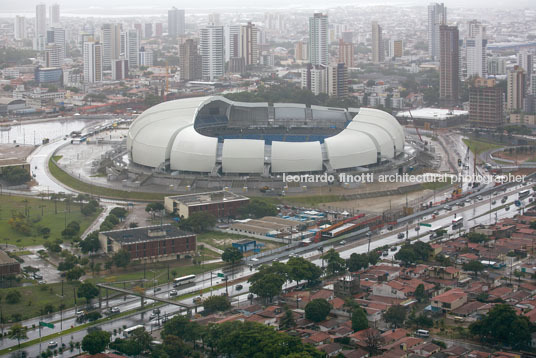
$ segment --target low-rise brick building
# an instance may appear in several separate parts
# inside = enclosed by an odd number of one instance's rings
[[[249,203],[249,198],[227,191],[224,190],[211,192],[190,194],[165,197],[164,202],[164,206],[167,212],[175,214],[185,219],[194,213],[199,212],[208,212],[218,218],[232,217],[236,215],[239,209]]]
[[[16,260],[9,256],[4,251],[0,250],[0,277],[2,277],[8,275],[15,275],[20,273],[20,263]]]
[[[103,251],[108,254],[112,255],[122,249],[130,253],[131,260],[150,261],[157,261],[179,259],[184,256],[193,254],[196,249],[196,235],[192,233],[186,232],[171,224],[108,231],[99,233],[99,240]]]

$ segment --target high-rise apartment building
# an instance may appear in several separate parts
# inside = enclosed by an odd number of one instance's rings
[[[468,35],[464,40],[466,55],[466,78],[473,76],[483,77],[483,78],[487,77],[487,59],[486,52],[487,40],[485,34],[485,28],[481,23],[476,20],[468,22]]]
[[[328,16],[320,13],[315,13],[314,16],[309,18],[309,61],[313,66],[320,65],[328,65],[329,59],[329,47],[328,49],[329,42],[328,38],[329,34],[329,29]]]
[[[459,89],[460,85],[459,72],[459,32],[457,26],[440,25],[440,50],[439,54],[440,60],[440,106],[449,108],[457,105],[459,100]]]
[[[63,50],[62,50],[60,45],[53,43],[51,43],[46,45],[45,50],[45,65],[47,68],[52,67],[61,67],[63,63]]]
[[[62,66],[66,53],[65,29],[60,27],[52,27],[47,30],[47,48],[52,44],[56,45],[54,51],[57,51],[58,64],[51,67]],[[49,67],[51,66],[46,66]]]
[[[224,74],[224,32],[222,26],[214,26],[210,25],[200,30],[200,47],[202,59],[202,79],[208,81],[213,81],[223,76]]]
[[[440,26],[447,23],[447,9],[443,3],[431,3],[428,7],[428,52],[430,57],[435,60],[439,59],[440,53]]]
[[[354,58],[354,47],[353,43],[349,43],[345,42],[342,38],[339,41],[339,55],[338,62],[340,63],[344,63],[346,67],[347,68],[351,67],[355,67]]]
[[[128,60],[128,68],[135,68],[139,66],[140,35],[137,30],[133,29],[121,33],[120,42],[120,56]]]
[[[103,61],[103,56],[102,45],[97,42],[92,41],[84,43],[84,83],[93,83],[102,81]]]
[[[35,31],[34,34],[37,39],[39,36],[46,37],[47,24],[46,11],[46,5],[42,3],[37,5],[36,6]]]
[[[180,70],[181,80],[187,81],[198,80],[202,78],[202,57],[198,54],[197,43],[192,39],[187,39],[179,47]]]
[[[487,72],[489,76],[504,75],[506,75],[506,62],[505,58],[500,57],[496,55],[495,55],[488,58],[487,63],[487,68],[488,68]]]
[[[240,41],[241,25],[229,25],[224,27],[225,47],[225,61],[228,62],[232,58],[236,58],[240,57]]]
[[[27,38],[26,25],[25,17],[17,15],[15,18],[14,29],[14,36],[15,40],[22,40]]]
[[[343,62],[338,64],[333,66],[329,66],[327,69],[328,81],[327,79],[328,91],[328,96],[345,97],[348,95],[348,69]]]
[[[49,25],[52,26],[59,26],[60,24],[60,5],[58,4],[54,4],[49,7],[49,14],[50,20]]]
[[[376,21],[372,21],[372,63],[380,63],[384,61],[385,57],[384,45],[382,37],[382,28]]]
[[[101,39],[102,43],[103,59],[103,67],[106,71],[106,69],[111,69],[111,61],[114,60],[119,59],[121,54],[121,40],[121,24],[113,24],[107,23],[103,24],[101,29],[102,33]]]
[[[148,67],[153,65],[153,53],[151,50],[147,50],[143,47],[142,46],[139,52],[139,66],[144,66]]]
[[[308,43],[304,41],[298,41],[295,45],[294,47],[295,51],[295,60],[298,61],[308,61],[308,53],[309,55],[308,48]]]
[[[145,28],[144,37],[145,39],[149,39],[152,38],[153,34],[153,24],[151,23],[145,23]]]
[[[185,35],[185,11],[181,9],[181,10],[177,9],[174,7],[170,10],[168,10],[168,35],[172,36]]]
[[[117,60],[113,60],[112,63],[112,80],[122,80],[128,77],[129,67],[129,61],[126,59],[119,59]]]
[[[526,75],[525,80],[526,78],[526,87],[528,91],[534,94],[531,90],[532,86],[532,81],[531,76],[534,72],[534,54],[527,51],[522,51],[517,54],[517,65],[524,69]]]
[[[247,25],[241,26],[240,31],[240,38],[239,57],[243,57],[245,60],[245,64],[246,66],[258,64],[259,58],[258,33],[258,28],[250,22],[248,22]]]
[[[510,112],[523,111],[523,102],[525,97],[526,91],[526,75],[524,69],[521,67],[516,65],[507,75],[507,110]]]
[[[478,127],[493,128],[501,126],[504,122],[503,97],[503,92],[501,88],[497,86],[495,79],[486,79],[477,77],[472,84],[469,93],[469,122],[474,127]]]
[[[161,37],[163,33],[163,24],[161,23],[155,23],[155,36],[157,37]]]
[[[404,49],[403,44],[403,40],[390,40],[389,43],[389,56],[392,58],[399,58],[403,56]]]

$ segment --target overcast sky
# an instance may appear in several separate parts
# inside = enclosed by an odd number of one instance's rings
[[[187,1],[157,0],[48,0],[0,0],[0,13],[19,12],[32,12],[36,4],[43,2],[49,5],[53,3],[60,3],[63,13],[79,13],[85,10],[92,12],[110,10],[131,9],[150,8],[152,14],[159,9],[164,10],[173,6],[180,8],[207,10],[219,8],[287,8],[291,7],[298,8],[325,8],[346,5],[362,6],[369,5],[417,5],[424,6],[428,4],[430,0],[393,0],[389,1],[381,0],[299,0],[292,1],[282,0],[197,0],[193,2]],[[446,7],[513,7],[520,8],[524,7],[536,9],[536,0],[515,0],[511,1],[495,0],[454,0],[445,2]]]

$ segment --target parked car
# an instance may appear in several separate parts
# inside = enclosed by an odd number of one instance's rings
[[[403,239],[405,236],[405,234],[401,232],[399,234],[398,232],[397,238],[399,239]]]
[[[397,250],[397,246],[392,246],[390,249],[390,251],[396,251]]]
[[[242,290],[243,289],[243,285],[239,284],[235,286],[236,290]]]

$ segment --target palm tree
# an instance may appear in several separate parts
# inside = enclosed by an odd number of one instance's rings
[[[19,324],[19,323],[15,323],[17,324],[12,325],[8,335],[10,339],[17,339],[18,343],[18,348],[20,351],[20,340],[23,339],[28,339],[27,335],[26,334],[26,329]]]

